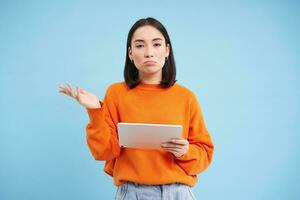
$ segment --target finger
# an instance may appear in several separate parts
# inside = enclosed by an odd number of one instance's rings
[[[69,90],[72,91],[72,87],[71,83],[68,82],[67,85]]]
[[[72,97],[72,96],[69,90],[67,90],[69,89],[64,87],[62,88],[61,88],[60,92],[61,92],[71,97]]]
[[[60,92],[64,92],[65,94],[65,89],[64,88],[60,88],[59,91]]]
[[[168,150],[168,152],[170,152],[176,155],[177,154],[178,155],[182,155],[186,153],[186,151],[178,150]]]
[[[183,151],[173,150],[168,151],[174,154],[183,154]]]
[[[86,94],[87,93],[84,89],[79,86],[77,86],[77,91],[79,95],[79,93],[82,94]]]
[[[79,87],[77,85],[76,89],[77,87],[77,94],[75,94],[76,96],[76,98],[79,102],[79,97],[81,92]]]
[[[167,149],[180,149],[186,151],[188,151],[189,147],[188,145],[183,145],[173,144],[167,143],[169,144],[162,144],[161,147]]]
[[[176,143],[185,144],[189,142],[185,139],[179,138],[172,138],[170,141],[174,143]]]
[[[67,85],[69,88],[70,95],[73,97],[75,97],[72,87],[73,86],[69,83],[67,83]]]
[[[63,85],[59,85],[59,89],[63,90],[68,89]]]
[[[187,149],[187,147],[185,146],[179,145],[175,145],[171,144],[173,145],[168,144],[164,144],[166,145],[162,144],[161,147],[165,149]]]
[[[65,88],[60,88],[59,92],[67,94],[67,93]]]
[[[183,148],[184,146],[185,145],[170,143],[165,143],[161,144],[162,147],[169,148],[174,148],[172,147],[177,148]]]
[[[163,146],[168,146],[170,147],[175,146],[180,146],[181,147],[186,146],[189,144],[185,144],[170,142],[165,142],[167,143],[162,143]]]
[[[164,150],[169,151],[185,151],[185,149],[184,148],[172,147],[162,147]]]
[[[78,86],[78,87],[80,91],[80,93],[85,94],[87,93],[84,89]]]
[[[71,94],[68,88],[64,88],[62,89],[65,93],[66,94],[69,96],[71,96]]]
[[[68,87],[64,85],[60,85],[59,88],[67,90],[69,90],[69,88]]]
[[[59,85],[59,89],[63,91],[67,90],[66,89],[65,87],[61,85],[60,87]]]
[[[77,95],[76,93],[77,97],[80,93],[80,90],[78,86],[76,87]]]
[[[184,153],[180,151],[175,151],[171,150],[173,151],[166,151],[171,153],[175,156],[178,157],[179,155],[183,155]]]
[[[174,138],[169,141],[167,142],[171,143],[185,145],[190,143],[186,140],[184,139]]]

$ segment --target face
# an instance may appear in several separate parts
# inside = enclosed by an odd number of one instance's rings
[[[167,45],[164,37],[161,32],[152,26],[146,25],[137,29],[134,33],[131,42],[131,49],[130,46],[128,50],[129,54],[129,57],[134,63],[139,72],[140,79],[143,80],[143,78],[160,79],[157,81],[161,81],[161,76],[163,65],[164,67],[166,57],[168,57],[169,53],[169,45]]]

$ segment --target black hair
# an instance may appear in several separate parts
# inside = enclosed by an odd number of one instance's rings
[[[124,70],[124,77],[125,81],[129,88],[133,88],[137,86],[140,82],[139,78],[139,74],[138,70],[135,66],[131,61],[129,57],[129,46],[131,49],[131,42],[134,32],[139,28],[146,25],[149,25],[155,28],[161,32],[164,37],[166,42],[166,46],[169,45],[169,55],[165,62],[165,63],[162,69],[162,79],[160,83],[161,87],[166,88],[167,88],[173,85],[176,81],[176,68],[171,42],[168,34],[167,31],[163,25],[157,20],[153,18],[149,17],[147,18],[143,18],[136,21],[129,31],[127,39],[126,58]]]

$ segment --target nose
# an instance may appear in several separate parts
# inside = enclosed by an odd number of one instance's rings
[[[146,48],[144,56],[147,58],[155,56],[154,55],[154,53],[152,48],[151,47],[147,47],[149,48]]]

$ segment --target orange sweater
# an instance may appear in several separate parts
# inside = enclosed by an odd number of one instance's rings
[[[97,160],[106,160],[104,171],[114,177],[114,184],[118,186],[126,181],[130,181],[142,184],[166,184],[179,182],[187,185],[194,186],[197,181],[197,174],[207,168],[211,162],[214,147],[208,132],[205,126],[203,118],[196,96],[188,89],[176,83],[172,87],[165,89],[157,85],[141,83],[133,89],[129,89],[125,82],[113,83],[107,90],[104,100],[101,104],[101,108],[97,109],[87,109],[90,121],[86,128],[87,134],[87,142],[93,157]],[[150,149],[120,148],[118,140],[117,122],[147,123],[156,124],[181,124],[183,128],[182,138],[189,140],[189,150],[184,156],[177,158],[171,153],[158,149]]]

